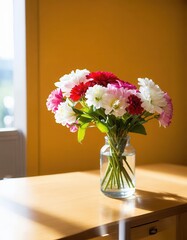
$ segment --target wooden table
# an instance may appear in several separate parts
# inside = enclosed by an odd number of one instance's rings
[[[187,212],[187,167],[167,164],[141,166],[136,169],[137,188],[135,196],[122,200],[112,199],[105,196],[100,192],[99,179],[98,171],[78,172],[50,175],[12,179],[0,180],[0,239],[5,240],[29,240],[78,239],[82,240],[107,234],[118,229],[121,223],[129,225],[131,227],[147,220],[151,221],[156,218],[160,219],[171,216]]]

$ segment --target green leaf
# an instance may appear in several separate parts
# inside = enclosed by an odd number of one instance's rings
[[[91,110],[87,107],[83,107],[82,109],[81,107],[81,111],[87,113],[91,112],[89,111]]]
[[[108,131],[108,129],[105,124],[102,123],[98,121],[97,123],[96,121],[96,125],[99,130],[103,133],[107,133]]]
[[[79,127],[78,132],[78,142],[81,143],[85,136],[86,130],[89,125],[89,123],[84,123],[86,124],[83,124]]]
[[[93,113],[93,106],[89,107],[84,106],[81,110],[85,113]]]
[[[82,111],[73,107],[72,106],[73,111],[77,114],[81,115],[82,113]]]
[[[92,117],[90,115],[86,114],[82,114],[81,117],[92,119]]]
[[[79,122],[81,125],[82,127],[83,124],[88,123],[92,121],[92,119],[90,118],[83,117],[83,115],[81,115],[80,119],[79,117]]]
[[[139,133],[140,134],[147,135],[146,131],[143,125],[139,124],[136,125],[130,129],[130,132]]]

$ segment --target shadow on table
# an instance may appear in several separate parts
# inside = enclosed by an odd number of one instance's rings
[[[156,193],[148,191],[140,190],[137,189],[134,198],[128,200],[131,201],[131,200],[135,202],[135,207],[151,211],[155,211],[164,208],[175,206],[182,203],[187,203],[187,198],[182,197],[178,195],[165,192],[163,193]],[[187,204],[186,207],[187,209]]]

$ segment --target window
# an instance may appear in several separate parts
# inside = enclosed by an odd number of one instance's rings
[[[0,0],[0,56],[0,128],[14,127],[14,112],[13,81],[13,70],[14,52],[13,23],[13,0]]]
[[[26,128],[26,55],[25,44],[26,40],[25,27],[25,0],[0,0],[0,154],[0,178],[9,177],[16,177],[25,176],[26,172],[26,154],[25,150]]]

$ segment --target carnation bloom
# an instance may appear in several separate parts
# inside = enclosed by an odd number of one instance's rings
[[[74,72],[73,70],[70,74],[66,74],[60,78],[60,81],[55,83],[55,86],[60,87],[62,91],[64,96],[67,97],[69,97],[72,89],[75,85],[79,85],[82,82],[86,82],[88,81],[86,77],[89,73],[90,72],[86,69],[80,70],[78,69]]]
[[[106,92],[104,96],[103,94],[103,107],[105,110],[105,114],[112,114],[117,117],[121,117],[122,116],[126,113],[127,101],[128,95],[131,93],[126,89],[120,88],[116,88],[113,84],[109,84],[107,87],[107,91]]]
[[[106,88],[102,86],[98,85],[94,85],[93,87],[89,87],[85,95],[86,100],[87,98],[86,102],[88,106],[93,106],[97,109],[101,108],[102,106],[103,108],[103,95],[105,94],[106,90]]]
[[[56,122],[62,124],[64,126],[74,124],[76,121],[76,115],[71,106],[70,106],[68,101],[66,101],[59,104],[58,109],[55,114],[55,118]]]
[[[128,82],[123,81],[113,74],[113,73],[100,71],[91,73],[86,69],[81,70],[77,69],[61,77],[59,81],[55,83],[57,89],[53,90],[47,99],[46,105],[48,109],[54,113],[56,122],[61,124],[69,128],[71,132],[76,132],[78,129],[78,141],[81,142],[83,140],[86,128],[96,125],[102,132],[112,131],[116,131],[116,134],[125,134],[129,131],[133,132],[133,131],[145,134],[145,130],[140,126],[145,123],[156,118],[159,122],[161,126],[166,127],[171,123],[173,112],[173,107],[171,99],[168,94],[162,91],[159,86],[154,83],[151,79],[145,78],[138,78],[139,89],[134,85]],[[112,127],[116,124],[116,128]]]
[[[168,94],[166,92],[164,95],[165,100],[166,98],[167,105],[165,106],[163,111],[159,117],[158,120],[161,126],[162,125],[164,127],[166,127],[170,125],[173,114],[173,108],[172,101]]]
[[[58,108],[58,105],[63,101],[63,97],[61,89],[58,88],[58,89],[53,90],[47,99],[46,105],[48,110],[53,112],[54,114]]]
[[[164,96],[164,92],[161,90],[159,86],[154,83],[151,79],[145,78],[138,78],[139,86],[140,84],[139,93],[140,91],[139,97],[141,98],[142,102],[142,107],[147,111],[151,113],[155,113],[156,112],[160,114],[162,113],[163,109],[166,105],[166,100]]]
[[[108,72],[105,72],[100,71],[96,72],[93,72],[88,75],[87,74],[87,79],[91,80],[95,83],[93,84],[97,84],[105,87],[109,84],[107,83],[115,83],[118,78],[117,76],[112,73]]]
[[[137,96],[133,94],[131,94],[128,98],[128,104],[129,104],[126,110],[129,111],[127,112],[133,115],[138,115],[142,113],[144,109],[142,108],[141,103],[142,103],[141,99]]]
[[[132,89],[136,90],[137,89],[136,86],[135,86],[132,84],[131,83],[120,80],[118,80],[114,83],[112,84],[115,85],[116,88],[121,88]]]
[[[75,85],[72,89],[70,93],[70,98],[74,101],[78,101],[80,100],[82,96],[84,96],[89,86],[89,82],[85,83],[81,82],[79,85]]]

